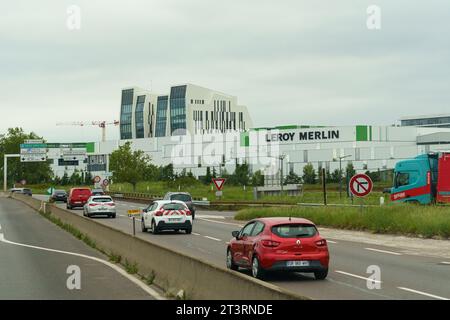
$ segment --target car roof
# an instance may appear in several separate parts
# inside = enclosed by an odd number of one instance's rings
[[[186,204],[182,201],[176,200],[156,200],[158,201],[154,201],[154,203],[163,204],[163,205],[165,204],[176,203],[185,205]]]
[[[189,195],[190,197],[190,193],[186,192],[169,192],[165,195],[171,195],[178,194]]]
[[[72,188],[71,191],[74,190],[87,190],[91,191],[91,189],[87,187],[74,187],[76,188]]]
[[[112,197],[108,195],[94,195],[90,197],[93,198],[111,198],[112,200]]]
[[[267,225],[272,226],[282,224],[291,224],[289,223],[296,224],[308,224],[315,225],[312,221],[302,218],[290,217],[292,218],[286,217],[271,217],[267,218],[258,218],[251,221],[260,221],[266,224]]]

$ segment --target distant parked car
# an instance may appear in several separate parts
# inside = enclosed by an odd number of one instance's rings
[[[195,213],[196,209],[193,203],[193,201],[192,197],[189,193],[185,192],[169,192],[165,195],[163,200],[176,200],[184,202],[188,207],[192,215],[192,219],[195,219]]]
[[[105,191],[103,189],[99,188],[96,188],[92,190],[92,194],[93,196],[100,195],[106,195]]]
[[[27,188],[14,188],[10,189],[10,192],[13,193],[23,194],[25,195],[32,196],[32,192],[31,189]]]
[[[71,209],[75,207],[84,207],[88,200],[91,196],[91,189],[89,188],[72,188],[69,193],[69,195],[67,199],[67,209]]]
[[[240,267],[251,270],[253,277],[262,279],[268,271],[314,273],[316,279],[321,280],[327,278],[329,263],[329,253],[326,240],[320,236],[319,232],[313,222],[305,219],[297,218],[261,218],[250,221],[239,231],[232,231],[233,239],[228,243],[226,264],[229,269],[236,270]]]
[[[155,202],[147,208],[143,210],[141,222],[141,228],[143,233],[150,229],[154,235],[164,230],[173,230],[177,232],[180,230],[184,230],[189,235],[192,231],[192,216],[190,210],[184,202],[175,200],[160,200]]]
[[[113,199],[109,196],[101,195],[103,196],[91,196],[87,202],[84,206],[84,210],[83,215],[89,217],[99,215],[104,215],[108,216],[112,218],[116,218],[116,208]]]
[[[55,190],[52,195],[51,198],[52,201],[57,202],[62,202],[66,203],[67,201],[67,192],[64,190]]]

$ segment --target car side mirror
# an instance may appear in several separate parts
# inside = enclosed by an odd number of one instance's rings
[[[239,233],[241,232],[237,231],[234,231],[231,233],[234,238],[238,239]]]
[[[148,209],[143,209],[143,212],[146,213],[148,212]]]

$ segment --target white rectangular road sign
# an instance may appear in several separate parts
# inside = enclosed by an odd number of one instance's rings
[[[43,162],[47,161],[47,157],[45,153],[43,154],[22,154],[20,158],[21,160],[21,162]]]
[[[26,140],[25,139],[24,144],[42,144],[43,142],[43,140],[41,139],[28,139],[30,140]]]
[[[47,150],[46,148],[22,148],[21,147],[20,152],[22,155],[29,154],[46,154]]]

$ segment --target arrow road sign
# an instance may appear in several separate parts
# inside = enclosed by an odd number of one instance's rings
[[[220,191],[221,191],[226,181],[226,179],[224,178],[214,178],[212,179],[214,184],[215,184],[217,190]]]
[[[350,190],[354,196],[359,197],[364,197],[371,193],[371,192],[373,188],[373,183],[371,179],[368,175],[364,174],[357,174],[350,179],[350,183],[349,184]]]

